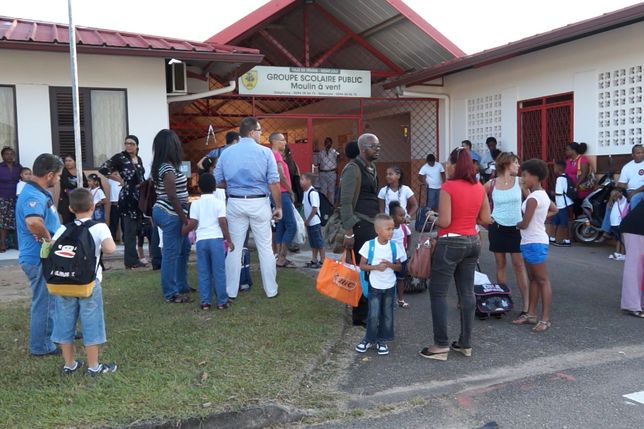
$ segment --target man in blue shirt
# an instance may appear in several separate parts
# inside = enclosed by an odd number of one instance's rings
[[[214,173],[218,188],[226,188],[227,197],[227,217],[230,235],[235,248],[226,259],[226,273],[227,291],[230,298],[235,299],[238,294],[241,269],[241,258],[243,246],[249,226],[252,230],[259,257],[262,282],[266,295],[270,298],[277,296],[278,288],[276,280],[276,264],[272,249],[271,219],[280,220],[282,216],[280,180],[275,159],[271,150],[259,144],[262,130],[258,120],[252,117],[243,118],[240,127],[240,138],[239,142],[222,152],[216,166]],[[275,209],[271,210],[269,195],[274,200]]]
[[[54,301],[49,295],[43,274],[40,256],[41,242],[50,242],[52,236],[60,226],[59,216],[52,198],[47,189],[59,182],[63,166],[62,161],[57,156],[50,154],[41,154],[35,160],[32,168],[33,174],[31,181],[27,183],[18,198],[16,205],[16,224],[19,247],[19,262],[31,284],[32,294],[29,346],[31,354],[35,356],[41,356],[58,353],[58,350],[50,338],[52,332]]]
[[[479,154],[476,151],[472,150],[472,145],[471,141],[467,140],[463,140],[461,144],[462,147],[469,151],[473,161],[479,164],[480,164],[481,158]]]
[[[198,161],[197,166],[200,169],[207,170],[203,164],[206,158],[210,158],[216,160],[220,157],[224,150],[229,148],[238,142],[240,137],[238,132],[231,131],[225,134],[226,145],[212,149],[209,153]]]

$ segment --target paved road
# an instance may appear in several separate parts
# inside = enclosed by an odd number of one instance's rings
[[[392,354],[381,358],[371,351],[365,356],[356,354],[346,379],[340,388],[350,395],[350,408],[364,409],[371,418],[325,424],[315,427],[332,428],[408,428],[476,428],[495,420],[501,428],[610,428],[644,428],[644,404],[625,399],[622,395],[644,390],[644,321],[621,313],[619,307],[623,263],[607,259],[610,247],[575,247],[570,249],[551,248],[549,263],[553,292],[553,327],[546,333],[532,333],[529,327],[510,325],[509,319],[476,321],[473,334],[474,355],[471,359],[452,352],[447,362],[427,360],[418,356],[418,350],[431,343],[431,322],[428,293],[409,296],[410,310],[395,310],[396,339],[390,346]],[[459,329],[455,290],[451,289],[450,304],[453,309],[450,320],[450,335],[456,340]],[[485,250],[481,259],[482,271],[494,275],[492,255]],[[383,413],[383,408],[396,403],[403,411]],[[355,329],[355,343],[363,332]],[[520,301],[517,289],[515,302]]]

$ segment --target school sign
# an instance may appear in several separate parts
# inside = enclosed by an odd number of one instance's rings
[[[257,66],[240,77],[238,86],[240,95],[267,95],[321,97],[362,97],[367,98],[371,96],[371,80],[370,71],[319,68],[279,67]]]

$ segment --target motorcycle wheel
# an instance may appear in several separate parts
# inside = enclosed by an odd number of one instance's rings
[[[584,223],[579,223],[574,226],[573,233],[574,237],[576,241],[581,243],[588,244],[592,243],[598,240],[602,233],[602,231],[591,225],[587,225]]]

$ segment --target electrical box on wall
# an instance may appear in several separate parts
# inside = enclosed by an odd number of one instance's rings
[[[170,61],[170,63],[166,65],[166,89],[168,94],[187,94],[187,77],[186,64],[182,62]]]

